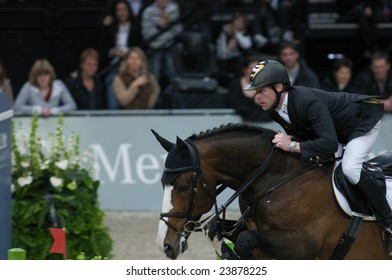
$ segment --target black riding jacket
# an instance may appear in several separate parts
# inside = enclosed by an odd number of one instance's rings
[[[269,116],[283,127],[288,135],[293,135],[300,143],[302,160],[307,161],[311,158],[318,156],[322,158],[327,158],[334,154],[338,147],[338,143],[346,144],[351,140],[365,134],[371,130],[382,117],[384,112],[382,103],[377,104],[366,102],[372,96],[342,92],[329,92],[318,89],[299,86],[291,88],[288,92],[288,113],[291,123],[287,123],[274,109],[268,112]]]

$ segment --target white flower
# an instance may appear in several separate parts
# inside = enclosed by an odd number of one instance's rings
[[[100,166],[98,161],[94,160],[92,163],[92,168],[91,175],[94,179],[98,179],[99,177],[100,170]]]
[[[28,176],[24,177],[19,177],[17,180],[18,185],[22,187],[26,185],[27,185],[31,184],[33,180],[32,176]]]
[[[50,181],[53,187],[61,187],[63,183],[63,180],[60,178],[54,177],[50,177]]]
[[[48,169],[50,161],[51,160],[45,160],[41,165],[41,169],[43,170]]]
[[[22,161],[21,163],[22,167],[26,168],[30,167],[30,163],[27,161]]]
[[[11,193],[13,193],[15,190],[15,185],[13,184],[11,184],[10,191],[11,189]]]
[[[60,161],[54,164],[57,166],[57,167],[63,170],[66,170],[68,166],[68,160],[63,160],[61,161]]]

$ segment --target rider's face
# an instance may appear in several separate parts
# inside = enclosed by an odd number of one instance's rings
[[[255,103],[261,107],[264,111],[270,110],[273,106],[275,104],[276,100],[277,97],[275,93],[271,88],[272,87],[266,86],[268,87],[263,87],[256,90],[256,93],[254,99]]]

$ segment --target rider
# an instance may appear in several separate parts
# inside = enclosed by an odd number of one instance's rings
[[[342,170],[348,180],[362,191],[381,224],[384,232],[384,241],[388,254],[392,257],[392,211],[382,190],[362,169],[362,165],[369,153],[379,133],[381,119],[383,115],[383,104],[367,95],[355,94],[342,92],[336,93],[303,86],[291,86],[287,71],[283,65],[277,61],[271,60],[266,60],[258,63],[252,70],[249,77],[249,84],[243,89],[255,91],[255,101],[271,118],[282,126],[288,135],[281,133],[276,134],[272,142],[279,148],[287,152],[300,153],[304,162],[312,161],[316,158],[325,159],[330,158],[337,151],[339,143],[345,144],[345,151],[342,161]]]

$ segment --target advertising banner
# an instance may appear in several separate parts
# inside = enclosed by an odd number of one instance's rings
[[[151,132],[152,128],[163,137],[174,143],[177,136],[184,139],[193,134],[217,127],[224,124],[242,122],[241,118],[230,110],[203,110],[199,111],[185,110],[177,112],[163,112],[155,111],[141,112],[113,115],[104,114],[100,115],[64,116],[64,133],[66,138],[73,132],[80,135],[81,152],[87,150],[93,157],[97,164],[97,176],[101,182],[99,197],[102,209],[123,211],[134,210],[161,210],[163,192],[160,180],[165,158],[167,153],[156,140]],[[387,128],[392,127],[392,115],[386,115],[383,120],[380,135],[373,148],[371,156],[378,155],[386,151],[392,151],[392,131]],[[47,139],[46,135],[55,131],[57,118],[40,118],[39,123],[39,131],[43,140]],[[31,117],[15,117],[15,122],[21,122],[25,128],[29,128]],[[279,125],[273,122],[256,124],[275,130],[283,130]],[[232,193],[229,189],[219,196],[222,203],[230,197]],[[237,207],[237,203],[233,203],[233,207]]]

